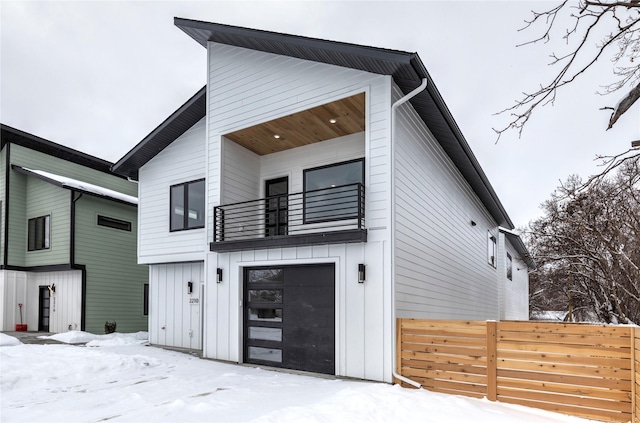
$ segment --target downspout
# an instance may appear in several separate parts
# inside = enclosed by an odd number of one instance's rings
[[[390,209],[391,217],[390,221],[391,231],[391,303],[392,339],[396,345],[397,334],[395,293],[396,289],[395,284],[395,212],[396,208],[395,193],[395,141],[396,119],[396,112],[397,108],[427,88],[427,78],[423,78],[420,86],[395,102],[391,108],[391,131],[390,154],[390,169],[391,179],[390,177],[391,205]],[[393,377],[417,388],[422,388],[421,384],[405,377],[397,373],[397,351],[392,352],[392,373]]]
[[[75,260],[75,243],[76,221],[76,202],[83,196],[83,192],[76,192],[75,190],[71,190],[70,215],[70,249],[69,253],[70,263],[70,268],[76,270],[81,270],[82,274],[81,289],[81,303],[80,330],[84,331],[86,323],[86,267],[76,265]]]

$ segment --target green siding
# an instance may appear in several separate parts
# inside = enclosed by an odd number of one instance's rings
[[[85,195],[76,202],[76,264],[86,266],[87,281],[86,286],[86,330],[95,333],[104,333],[104,325],[106,321],[117,321],[117,332],[147,331],[148,326],[147,316],[143,316],[143,296],[144,284],[148,282],[148,266],[137,264],[137,208],[135,207]],[[132,226],[131,232],[96,225],[98,214],[109,217],[131,222]]]
[[[27,248],[26,240],[27,226],[26,213],[27,191],[27,176],[11,170],[9,178],[9,196],[10,194],[8,209],[9,213],[8,228],[8,260],[6,264],[16,266],[25,266],[25,256]]]
[[[132,183],[122,178],[102,172],[71,162],[64,160],[17,145],[11,144],[11,163],[20,166],[35,170],[41,170],[60,175],[76,179],[137,197],[137,184]]]
[[[24,256],[25,254],[24,265],[28,267],[69,263],[70,237],[70,201],[71,191],[58,187],[32,176],[26,176],[26,183],[26,216],[23,214],[22,231]],[[28,233],[27,226],[28,219],[39,217],[50,215],[50,249],[27,251],[27,245]]]

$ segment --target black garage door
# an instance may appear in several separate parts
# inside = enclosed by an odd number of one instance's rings
[[[244,328],[244,354],[245,362],[327,374],[335,374],[335,288],[333,264],[296,266],[248,268],[244,270],[244,293],[245,305]]]

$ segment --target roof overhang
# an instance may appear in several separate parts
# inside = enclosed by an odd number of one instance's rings
[[[138,170],[145,164],[168,146],[180,136],[206,115],[206,85],[196,93],[142,140],[124,156],[113,165],[112,171],[121,175],[137,180],[138,178]]]
[[[516,233],[508,229],[503,227],[499,227],[499,231],[505,235],[511,244],[516,250],[521,260],[524,261],[531,270],[535,270],[537,266],[535,262],[531,256],[521,237]]]
[[[138,206],[138,198],[126,194],[72,178],[63,176],[40,170],[31,169],[16,165],[11,165],[12,169],[23,174],[33,176],[46,182],[59,187],[88,194],[94,196],[104,198],[129,205]]]
[[[53,142],[25,132],[4,124],[0,124],[0,144],[3,149],[7,143],[15,144],[36,151],[90,168],[119,177],[121,176],[111,172],[112,163],[110,162]]]
[[[425,77],[428,82],[427,88],[409,101],[492,216],[500,226],[514,228],[513,224],[494,190],[422,62],[417,54],[286,34],[179,18],[174,18],[175,25],[205,48],[210,41],[218,43],[359,70],[377,74],[391,76],[403,93],[407,94],[419,86]],[[183,106],[149,135],[113,167],[113,171],[132,177],[137,177],[137,170],[188,128],[184,128],[182,113],[188,113]],[[200,117],[204,117],[205,112],[203,103]],[[166,137],[161,127],[165,127]]]

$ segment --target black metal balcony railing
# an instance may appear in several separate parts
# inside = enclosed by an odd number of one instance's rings
[[[364,231],[364,205],[365,196],[363,184],[352,184],[292,194],[281,195],[238,203],[218,206],[214,208],[214,225],[213,244],[254,239],[291,237],[321,234],[338,231]]]

